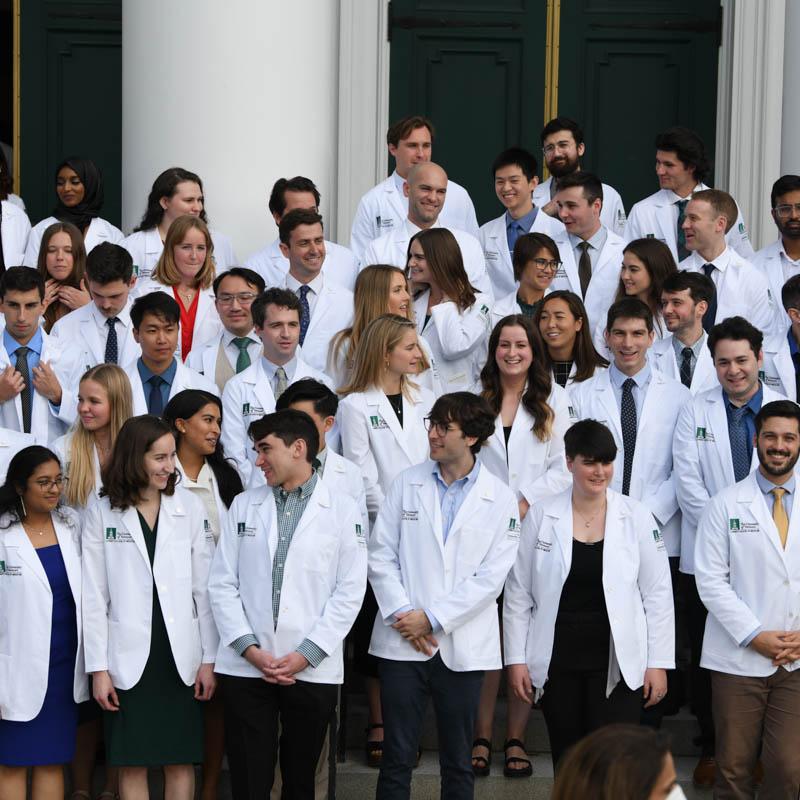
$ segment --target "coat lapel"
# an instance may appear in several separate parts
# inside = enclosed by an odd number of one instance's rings
[[[16,548],[18,556],[41,582],[47,588],[48,592],[52,591],[46,573],[33,545],[23,527],[20,521],[10,527],[4,534],[5,541],[5,545],[10,548]]]

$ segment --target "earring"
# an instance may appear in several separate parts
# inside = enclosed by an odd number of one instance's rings
[[[19,494],[19,501],[21,506],[22,512],[22,516],[23,520],[26,516],[27,518],[27,513],[25,505],[23,496]]]

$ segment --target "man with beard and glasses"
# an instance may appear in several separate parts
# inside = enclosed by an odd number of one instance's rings
[[[567,175],[571,175],[581,170],[580,159],[585,151],[584,135],[577,122],[566,117],[556,117],[546,124],[541,133],[541,139],[544,159],[551,176],[536,187],[533,194],[533,203],[549,215],[558,219],[558,207],[555,200],[559,179]],[[615,189],[604,183],[602,187],[603,204],[600,216],[602,224],[617,235],[623,235],[626,221],[625,209],[620,195]]]
[[[758,796],[766,798],[797,798],[800,777],[800,609],[798,578],[800,571],[800,507],[797,500],[795,467],[800,451],[800,407],[789,400],[766,403],[756,416],[754,441],[759,465],[746,478],[716,494],[699,522],[695,555],[695,572],[699,594],[708,611],[700,665],[711,671],[717,767],[714,797],[720,800],[755,797],[753,774],[760,753],[765,776]]]
[[[775,182],[771,191],[771,213],[779,233],[778,240],[759,250],[750,261],[767,277],[776,309],[776,331],[784,333],[788,322],[786,313],[780,308],[781,290],[786,281],[800,273],[800,175],[784,175]]]

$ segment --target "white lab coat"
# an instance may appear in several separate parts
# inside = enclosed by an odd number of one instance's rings
[[[479,238],[485,261],[485,268],[489,277],[492,292],[495,298],[502,297],[513,291],[517,284],[515,280],[511,254],[508,247],[506,213],[482,225],[479,232]],[[564,226],[559,220],[549,216],[539,209],[529,233],[542,233],[554,238],[564,233]]]
[[[740,644],[756,630],[797,630],[800,616],[800,504],[796,490],[789,496],[792,502],[787,543],[784,551],[768,504],[757,483],[755,474],[751,473],[744,480],[723,490],[713,498],[700,519],[695,554],[695,575],[700,598],[708,610],[700,666],[710,670],[747,677],[766,677],[778,671],[771,661],[750,647],[744,647]],[[800,659],[782,667],[790,672],[800,668]]]
[[[672,446],[677,420],[682,408],[691,398],[690,391],[678,381],[673,380],[656,370],[651,370],[651,377],[637,425],[637,436],[630,481],[629,496],[642,502],[657,520],[669,556],[679,556],[681,549],[681,517],[676,493]],[[578,419],[595,419],[606,425],[613,434],[618,449],[611,486],[616,491],[621,491],[624,468],[623,440],[619,406],[611,382],[610,371],[603,370],[590,379],[574,387],[570,392]]]
[[[677,209],[674,204],[674,193],[670,190],[662,189],[634,204],[628,216],[623,236],[628,242],[640,238],[655,238],[665,243],[670,249],[676,262],[678,262],[677,237]],[[744,259],[750,259],[755,254],[740,210],[736,221],[726,236],[727,243]],[[695,188],[694,192],[711,188],[701,183]]]
[[[534,419],[521,402],[514,417],[507,448],[500,414],[496,419],[494,432],[482,449],[480,455],[482,464],[513,490],[519,499],[524,498],[532,506],[546,498],[559,493],[571,485],[571,476],[566,467],[563,436],[571,424],[569,409],[570,401],[566,390],[554,383],[547,401],[554,413],[551,435],[546,441],[540,441],[533,432]]]
[[[676,357],[671,333],[666,333],[663,338],[655,340],[648,353],[650,365],[668,377],[676,381],[680,381],[680,366]],[[689,389],[691,394],[695,395],[713,388],[719,385],[712,357],[706,341],[704,342],[696,362]]]
[[[367,510],[365,486],[360,468],[353,462],[332,450],[326,447],[326,455],[324,471],[321,477],[334,495],[344,493],[354,500],[358,508],[364,524],[364,530],[369,531],[369,518]]]
[[[783,306],[782,299],[782,288],[787,279],[800,273],[800,263],[796,264],[786,257],[781,238],[758,251],[751,259],[753,266],[767,279],[775,312],[774,333],[786,332],[790,324],[790,320]],[[789,267],[787,278],[784,267],[785,263]]]
[[[397,228],[408,217],[408,198],[396,187],[394,173],[365,194],[359,202],[352,226],[350,248],[359,262],[363,265],[371,263],[382,263],[365,261],[364,252],[371,241]],[[478,235],[478,224],[473,204],[466,190],[454,181],[448,180],[446,198],[440,214],[441,225],[469,232],[474,236]]]
[[[405,270],[407,266],[407,255],[410,239],[420,230],[407,219],[387,233],[369,243],[364,252],[361,268],[375,264],[389,264]],[[484,294],[492,295],[492,286],[486,267],[483,249],[479,240],[473,234],[454,228],[448,228],[455,238],[461,252],[465,271],[472,286]],[[443,227],[440,218],[432,227]]]
[[[643,685],[645,669],[674,669],[675,627],[671,579],[665,548],[653,516],[644,504],[608,489],[603,558],[603,588],[611,631],[610,654],[606,696],[610,695],[621,676],[629,688],[637,689]],[[557,615],[563,587],[571,568],[573,540],[572,490],[568,489],[532,508],[523,522],[518,555],[505,587],[503,614],[505,664],[526,664],[534,687],[545,692],[552,652]]]
[[[467,391],[478,380],[480,372],[485,363],[490,331],[492,299],[486,295],[478,293],[472,306],[460,312],[454,301],[442,302],[432,308],[429,322],[425,324],[430,290],[426,289],[414,298],[414,310],[418,333],[426,340],[435,359],[441,382],[445,392]]]
[[[168,400],[185,389],[200,389],[218,396],[218,390],[213,381],[189,368],[179,360],[176,359],[177,366],[175,376],[171,385]],[[148,413],[149,386],[146,393],[138,369],[138,365],[136,361],[129,364],[125,369],[130,379],[133,399],[133,412],[135,416]]]
[[[265,281],[267,288],[275,286],[283,287],[289,270],[289,262],[280,249],[280,239],[275,239],[272,243],[248,257],[244,262],[244,266],[258,273]],[[352,292],[359,270],[357,261],[354,255],[347,247],[325,240],[325,257],[321,270],[328,280]]]
[[[499,625],[496,602],[515,557],[520,534],[518,505],[513,492],[489,470],[481,466],[475,483],[470,489],[454,519],[446,541],[443,537],[442,511],[432,461],[426,461],[402,472],[390,486],[369,540],[369,578],[379,609],[374,623],[369,652],[377,657],[399,661],[425,661],[432,657],[415,650],[392,626],[395,612],[408,607],[430,611],[442,629],[433,633],[439,645],[436,649],[446,667],[453,671],[488,670],[501,668]]]
[[[626,222],[626,214],[622,199],[618,192],[612,186],[602,183],[603,199],[600,218],[603,225],[618,235],[623,236]],[[551,176],[537,185],[533,193],[533,202],[538,206],[543,206],[551,201],[551,186],[553,178]]]
[[[220,495],[216,477],[210,466],[206,463],[210,479],[210,483],[220,527],[223,525],[228,510],[223,501]],[[206,538],[213,551],[216,545],[216,541],[220,534],[220,530],[214,530],[212,519],[210,521],[204,513],[205,529]],[[176,455],[176,468],[182,476],[181,487],[191,494],[195,494],[195,490],[188,485],[189,480],[183,467]],[[203,504],[202,498],[198,494],[197,498]],[[205,504],[203,505],[205,511]]]
[[[30,721],[38,715],[43,705],[48,684],[53,594],[44,568],[28,536],[18,521],[0,530],[0,617],[2,624],[0,635],[0,719],[12,721]],[[51,516],[75,604],[78,647],[74,666],[73,697],[76,703],[89,698],[82,646],[80,532],[77,517],[68,509],[62,509]],[[11,521],[5,516],[3,526]]]
[[[221,439],[227,457],[235,461],[242,477],[243,484],[247,486],[253,473],[256,457],[248,431],[250,423],[275,411],[275,399],[272,385],[263,365],[263,361],[260,357],[246,369],[229,380],[222,394],[223,421]],[[328,385],[330,380],[322,373],[314,369],[298,355],[292,383],[303,378],[312,378]]]
[[[123,243],[124,235],[120,229],[100,217],[94,217],[84,235],[84,244],[87,254],[99,244],[103,242],[108,242],[119,245]],[[59,222],[56,217],[50,216],[37,223],[31,230],[28,239],[23,265],[36,268],[41,243],[44,233],[48,227]]]
[[[780,394],[793,401],[797,401],[795,366],[791,355],[786,330],[781,334],[777,334],[765,337],[762,348],[763,356],[763,367],[759,374],[762,383]]]
[[[377,388],[348,395],[340,402],[337,417],[344,457],[355,463],[362,473],[368,511],[371,520],[375,520],[391,483],[402,470],[425,461],[428,457],[428,441],[424,421],[435,401],[435,397],[427,388],[410,388],[410,397],[403,396],[403,424],[402,428],[384,392]]]
[[[77,349],[80,354],[76,360],[77,372],[70,377],[77,389],[77,383],[84,372],[94,366],[105,363],[106,338],[101,336],[96,319],[101,318],[106,322],[92,301],[66,315],[57,321],[51,331],[51,337],[63,347]],[[141,348],[134,338],[130,316],[131,299],[117,316],[123,324],[115,325],[118,344],[118,365],[127,365],[141,356]]]
[[[137,512],[134,506],[124,511],[112,509],[107,497],[91,503],[85,515],[82,536],[83,558],[83,617],[87,673],[108,670],[114,687],[129,690],[140,680],[149,655],[152,623],[153,588],[155,584],[176,668],[185,685],[193,685],[201,663],[214,664],[219,641],[209,602],[207,586],[212,550],[205,533],[205,513],[202,502],[178,485],[172,497],[162,493],[154,561],[151,566]]]
[[[23,265],[27,245],[31,229],[31,224],[25,211],[8,200],[0,201],[2,220],[0,227],[0,236],[2,241],[3,257],[6,268]]]
[[[266,652],[281,657],[293,651],[307,638],[328,654],[316,668],[310,666],[295,675],[298,680],[312,683],[339,684],[343,682],[343,642],[359,611],[366,586],[366,534],[356,502],[348,494],[331,492],[325,479],[318,481],[293,535],[284,568],[277,628],[273,620],[272,593],[272,569],[278,541],[278,529],[273,489],[267,486],[249,490],[234,499],[216,550],[209,581],[209,593],[221,641],[214,671],[223,674],[260,679],[263,674],[228,646],[241,636],[252,633]]]
[[[36,441],[32,435],[28,434],[4,427],[0,427],[0,485],[5,482],[8,466],[13,456],[23,448],[36,444]]]
[[[217,363],[220,344],[226,332],[222,330],[217,335],[198,346],[193,346],[191,351],[185,362],[187,366],[216,383]],[[251,330],[250,337],[254,343],[246,348],[251,359],[251,365],[263,355],[263,348],[260,341],[255,333]],[[217,386],[217,394],[221,394],[224,388]],[[234,354],[239,355],[236,349],[232,348]],[[232,368],[235,374],[235,359]]]
[[[775,310],[766,278],[754,266],[728,247],[726,251],[714,261],[715,265],[724,269],[714,269],[711,275],[716,287],[717,307],[715,322],[720,322],[731,316],[741,316],[767,334],[775,328]],[[703,273],[702,267],[706,262],[696,251],[677,265],[682,270]]]
[[[680,571],[689,574],[694,574],[695,534],[701,515],[714,495],[735,482],[724,397],[721,385],[696,395],[680,412],[675,430],[673,450],[674,461],[681,466],[675,473],[675,483],[678,500],[682,513]],[[763,386],[762,406],[772,401],[787,399],[767,386]],[[757,453],[753,447],[752,468],[758,464]]]
[[[149,278],[163,250],[164,243],[161,239],[158,227],[143,231],[137,231],[126,237],[121,243],[131,254],[134,265],[134,273],[140,279]],[[209,229],[214,248],[213,257],[217,276],[238,263],[230,238],[217,230]]]

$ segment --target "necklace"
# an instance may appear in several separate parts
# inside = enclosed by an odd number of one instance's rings
[[[573,506],[574,513],[578,515],[584,522],[587,529],[591,526],[592,522],[601,514],[605,512],[606,508],[606,503],[604,503],[601,509],[592,516],[593,517],[587,518],[581,513]]]
[[[45,535],[45,531],[39,530],[30,530],[26,525],[24,521],[22,524],[27,533],[35,534],[41,537]]]

